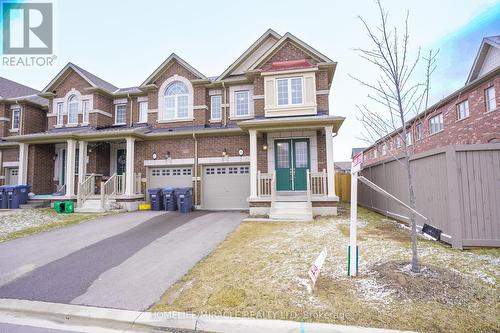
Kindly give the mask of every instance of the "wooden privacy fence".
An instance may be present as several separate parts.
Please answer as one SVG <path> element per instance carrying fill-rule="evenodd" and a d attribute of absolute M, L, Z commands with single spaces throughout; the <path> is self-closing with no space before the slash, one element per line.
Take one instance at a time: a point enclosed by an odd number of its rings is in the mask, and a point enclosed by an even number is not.
<path fill-rule="evenodd" d="M 441 238 L 456 248 L 476 246 L 500 246 L 500 144 L 478 144 L 476 145 L 451 145 L 414 155 L 410 159 L 416 198 L 416 209 L 429 219 L 428 223 L 442 230 L 444 234 Z M 406 170 L 402 163 L 394 158 L 363 167 L 361 174 L 408 204 L 408 187 Z M 358 204 L 403 221 L 409 221 L 409 214 L 406 209 L 360 183 L 358 187 Z M 417 225 L 422 226 L 424 221 L 417 217 Z"/>
<path fill-rule="evenodd" d="M 336 172 L 335 175 L 335 190 L 336 194 L 342 202 L 350 202 L 351 194 L 351 175 L 350 173 L 340 172 Z"/>

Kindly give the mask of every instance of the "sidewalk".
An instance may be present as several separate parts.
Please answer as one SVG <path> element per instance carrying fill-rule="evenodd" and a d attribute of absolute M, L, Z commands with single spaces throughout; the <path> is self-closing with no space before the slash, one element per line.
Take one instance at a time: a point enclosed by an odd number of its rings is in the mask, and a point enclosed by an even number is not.
<path fill-rule="evenodd" d="M 217 332 L 260 333 L 268 332 L 305 333 L 309 332 L 320 333 L 386 333 L 409 332 L 393 330 L 327 324 L 301 323 L 292 321 L 210 316 L 199 315 L 177 312 L 166 312 L 156 313 L 102 308 L 73 305 L 9 299 L 0 299 L 0 322 L 12 323 L 13 318 L 24 321 L 30 320 L 39 322 L 52 321 L 75 327 L 82 327 L 89 326 L 101 328 L 105 330 L 142 331 L 160 330 L 164 331 L 175 330 L 189 330 L 199 332 Z"/>

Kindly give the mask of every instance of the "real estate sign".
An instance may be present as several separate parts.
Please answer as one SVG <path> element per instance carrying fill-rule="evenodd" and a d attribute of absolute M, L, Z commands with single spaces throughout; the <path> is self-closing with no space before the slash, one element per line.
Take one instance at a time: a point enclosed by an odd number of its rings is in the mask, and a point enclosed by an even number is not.
<path fill-rule="evenodd" d="M 309 271 L 309 275 L 312 281 L 314 287 L 315 284 L 318 277 L 319 277 L 320 271 L 327 255 L 327 251 L 326 248 L 324 248 L 314 262 L 311 267 Z"/>

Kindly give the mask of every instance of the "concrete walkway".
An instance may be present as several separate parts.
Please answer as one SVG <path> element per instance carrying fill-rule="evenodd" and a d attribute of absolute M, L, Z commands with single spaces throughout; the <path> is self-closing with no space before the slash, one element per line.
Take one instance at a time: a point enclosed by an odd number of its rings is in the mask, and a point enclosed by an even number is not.
<path fill-rule="evenodd" d="M 168 287 L 176 281 L 200 260 L 211 252 L 240 222 L 245 215 L 240 213 L 214 213 L 197 211 L 188 214 L 157 212 L 139 212 L 116 215 L 81 224 L 76 226 L 0 244 L 0 297 L 50 302 L 82 304 L 124 309 L 143 310 L 157 302 Z"/>

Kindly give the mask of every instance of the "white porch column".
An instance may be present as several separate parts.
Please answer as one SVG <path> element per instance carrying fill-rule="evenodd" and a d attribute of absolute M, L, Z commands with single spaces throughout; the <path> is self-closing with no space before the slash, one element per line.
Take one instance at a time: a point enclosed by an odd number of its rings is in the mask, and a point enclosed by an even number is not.
<path fill-rule="evenodd" d="M 250 198 L 256 199 L 257 197 L 257 148 L 257 130 L 249 130 L 250 140 L 250 194 Z"/>
<path fill-rule="evenodd" d="M 87 147 L 88 143 L 85 141 L 79 141 L 79 147 L 78 168 L 79 172 L 78 177 L 78 182 L 79 184 L 83 182 L 86 178 L 87 168 Z"/>
<path fill-rule="evenodd" d="M 134 148 L 135 138 L 129 137 L 126 140 L 126 167 L 125 178 L 126 176 L 125 183 L 125 195 L 134 195 L 134 183 L 135 179 L 134 170 L 134 155 L 135 153 Z"/>
<path fill-rule="evenodd" d="M 20 143 L 19 146 L 19 157 L 18 178 L 18 184 L 21 185 L 27 185 L 28 165 L 28 152 L 29 144 L 24 143 Z"/>
<path fill-rule="evenodd" d="M 325 126 L 326 151 L 327 163 L 327 173 L 328 195 L 330 197 L 336 197 L 335 190 L 335 184 L 334 177 L 335 173 L 334 169 L 333 146 L 333 126 Z"/>
<path fill-rule="evenodd" d="M 66 197 L 70 197 L 75 195 L 75 166 L 76 144 L 76 140 L 70 139 L 67 142 L 66 170 Z"/>

